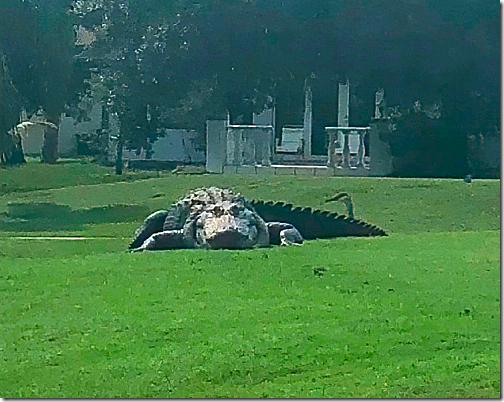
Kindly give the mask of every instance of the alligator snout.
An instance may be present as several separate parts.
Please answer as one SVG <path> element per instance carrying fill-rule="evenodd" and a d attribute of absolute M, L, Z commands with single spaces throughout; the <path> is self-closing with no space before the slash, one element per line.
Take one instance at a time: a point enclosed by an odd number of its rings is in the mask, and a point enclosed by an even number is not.
<path fill-rule="evenodd" d="M 225 215 L 218 217 L 214 217 L 206 222 L 205 227 L 206 237 L 206 241 L 211 248 L 244 248 L 248 246 L 250 241 L 255 235 L 257 231 L 249 222 L 229 215 Z"/>
<path fill-rule="evenodd" d="M 246 243 L 247 237 L 238 231 L 234 230 L 230 230 L 224 231 L 218 233 L 213 237 L 207 241 L 211 248 L 215 249 L 224 248 L 232 249 L 234 248 L 239 249 L 243 248 Z"/>

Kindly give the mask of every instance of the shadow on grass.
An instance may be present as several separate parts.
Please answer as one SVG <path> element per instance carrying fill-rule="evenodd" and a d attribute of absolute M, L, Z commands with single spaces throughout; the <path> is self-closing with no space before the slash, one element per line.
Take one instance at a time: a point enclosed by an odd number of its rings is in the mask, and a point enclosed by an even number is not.
<path fill-rule="evenodd" d="M 138 205 L 120 204 L 110 205 L 86 209 L 72 210 L 69 206 L 60 204 L 41 202 L 43 203 L 13 203 L 8 205 L 8 212 L 0 216 L 0 231 L 17 231 L 21 232 L 38 231 L 79 230 L 83 229 L 83 225 L 89 224 L 128 222 L 139 220 L 143 220 L 150 212 L 146 206 Z"/>

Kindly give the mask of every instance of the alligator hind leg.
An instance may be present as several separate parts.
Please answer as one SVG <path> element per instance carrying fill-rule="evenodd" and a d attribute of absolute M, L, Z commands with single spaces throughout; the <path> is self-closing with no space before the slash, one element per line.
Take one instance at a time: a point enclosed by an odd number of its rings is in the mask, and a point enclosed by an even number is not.
<path fill-rule="evenodd" d="M 293 227 L 291 228 L 282 230 L 280 233 L 280 244 L 285 246 L 292 245 L 300 245 L 303 243 L 303 239 L 301 235 L 298 230 Z"/>
<path fill-rule="evenodd" d="M 140 252 L 150 250 L 163 250 L 172 249 L 187 248 L 187 246 L 183 236 L 183 230 L 169 230 L 156 233 L 147 238 L 140 247 L 134 248 L 129 251 L 133 252 Z"/>
<path fill-rule="evenodd" d="M 291 224 L 287 223 L 279 222 L 266 222 L 270 237 L 270 244 L 291 245 L 301 245 L 303 242 L 303 238 L 299 231 Z"/>

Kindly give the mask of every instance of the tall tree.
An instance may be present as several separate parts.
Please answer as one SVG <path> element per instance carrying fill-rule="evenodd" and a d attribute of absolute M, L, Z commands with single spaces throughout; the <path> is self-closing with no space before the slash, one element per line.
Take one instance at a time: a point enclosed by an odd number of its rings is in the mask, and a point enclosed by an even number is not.
<path fill-rule="evenodd" d="M 67 14 L 70 0 L 50 0 L 46 1 L 30 0 L 0 0 L 0 50 L 5 57 L 5 62 L 9 67 L 12 85 L 16 88 L 23 107 L 32 112 L 40 108 L 44 110 L 47 120 L 57 126 L 69 95 L 73 60 L 74 36 L 71 17 Z M 55 149 L 47 154 L 49 162 L 54 162 L 56 157 Z M 13 115 L 9 118 L 9 125 L 13 119 L 14 112 L 19 117 L 20 110 L 11 109 Z M 2 127 L 0 132 L 4 132 L 12 127 Z M 57 136 L 57 132 L 52 132 L 52 137 Z M 1 102 L 10 102 L 4 98 Z"/>
<path fill-rule="evenodd" d="M 21 144 L 21 138 L 13 133 L 7 131 L 17 123 L 22 102 L 18 92 L 13 85 L 6 58 L 0 51 L 0 164 L 13 165 L 25 162 Z"/>
<path fill-rule="evenodd" d="M 140 1 L 141 0 L 107 1 L 97 1 L 91 0 L 74 3 L 73 13 L 79 17 L 81 25 L 93 32 L 95 39 L 80 55 L 80 60 L 92 60 L 96 66 L 89 85 L 101 88 L 101 101 L 106 104 L 110 111 L 118 116 L 120 124 L 120 132 L 117 141 L 116 173 L 122 174 L 122 150 L 124 146 L 133 147 L 147 146 L 160 135 L 158 130 L 160 109 L 165 105 L 174 101 L 181 86 L 188 86 L 189 80 L 170 81 L 172 69 L 161 70 L 158 66 L 170 67 L 171 59 L 177 60 L 184 51 L 184 36 L 187 32 L 178 26 L 177 3 L 158 0 Z"/>

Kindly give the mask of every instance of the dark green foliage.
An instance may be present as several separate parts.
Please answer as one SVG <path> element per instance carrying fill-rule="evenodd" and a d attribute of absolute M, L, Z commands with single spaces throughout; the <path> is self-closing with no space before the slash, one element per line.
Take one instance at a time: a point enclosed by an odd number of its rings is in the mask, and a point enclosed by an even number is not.
<path fill-rule="evenodd" d="M 9 140 L 7 132 L 18 122 L 22 106 L 31 113 L 43 108 L 46 119 L 58 125 L 60 116 L 70 99 L 72 81 L 71 79 L 74 53 L 74 37 L 72 21 L 67 12 L 70 4 L 69 0 L 49 0 L 40 3 L 36 0 L 0 0 L 0 56 L 1 60 L 0 109 L 0 143 L 1 163 L 13 165 L 24 161 L 21 145 L 14 148 L 13 156 L 8 157 L 10 151 L 5 149 Z M 42 160 L 49 163 L 56 163 L 57 131 L 51 130 L 50 135 L 44 137 Z"/>
<path fill-rule="evenodd" d="M 492 132 L 499 127 L 500 111 L 500 11 L 497 1 L 483 0 L 476 6 L 471 0 L 439 2 L 428 0 L 319 1 L 207 0 L 196 3 L 192 1 L 126 0 L 121 2 L 88 0 L 72 3 L 67 0 L 38 1 L 0 0 L 0 49 L 11 72 L 11 85 L 3 84 L 0 106 L 10 121 L 0 123 L 9 128 L 15 123 L 22 103 L 33 110 L 41 106 L 55 123 L 66 103 L 72 115 L 84 117 L 76 102 L 84 95 L 102 101 L 109 111 L 118 113 L 121 124 L 121 142 L 130 148 L 148 147 L 160 134 L 158 128 L 167 126 L 197 128 L 203 136 L 206 118 L 226 117 L 229 110 L 232 122 L 250 123 L 252 114 L 276 101 L 277 137 L 283 125 L 301 124 L 303 112 L 303 89 L 307 83 L 313 88 L 314 124 L 313 152 L 325 153 L 325 126 L 336 124 L 336 85 L 349 79 L 352 86 L 350 110 L 351 125 L 368 125 L 373 112 L 373 94 L 378 87 L 384 88 L 389 105 L 407 109 L 417 100 L 426 105 L 442 104 L 442 124 L 412 120 L 404 125 L 404 132 L 392 147 L 418 148 L 420 144 L 431 144 L 434 136 L 444 144 L 457 144 L 441 164 L 439 155 L 431 156 L 429 163 L 434 173 L 406 166 L 400 169 L 405 174 L 422 174 L 450 176 L 463 170 L 466 135 Z M 96 40 L 88 47 L 74 47 L 73 23 L 96 33 Z"/>
<path fill-rule="evenodd" d="M 393 158 L 394 168 L 393 175 L 401 177 L 462 177 L 468 172 L 467 157 L 467 139 L 463 132 L 454 124 L 452 119 L 441 117 L 436 119 L 427 117 L 424 113 L 417 113 L 410 111 L 406 114 L 393 120 L 395 125 L 394 129 L 389 136 L 389 142 Z"/>
<path fill-rule="evenodd" d="M 38 5 L 38 1 L 4 0 L 0 3 L 0 49 L 5 55 L 12 74 L 12 81 L 21 96 L 24 106 L 30 111 L 36 111 L 39 107 L 43 108 L 48 119 L 57 124 L 60 116 L 68 99 L 74 52 L 74 37 L 71 19 L 67 13 L 70 2 L 65 0 L 50 0 Z M 19 116 L 19 109 L 15 115 Z"/>
<path fill-rule="evenodd" d="M 13 133 L 8 131 L 13 125 L 17 123 L 17 114 L 22 104 L 21 96 L 13 84 L 11 75 L 7 63 L 7 59 L 0 47 L 0 165 L 15 165 L 20 163 L 24 163 L 24 156 L 21 145 L 21 138 Z"/>

